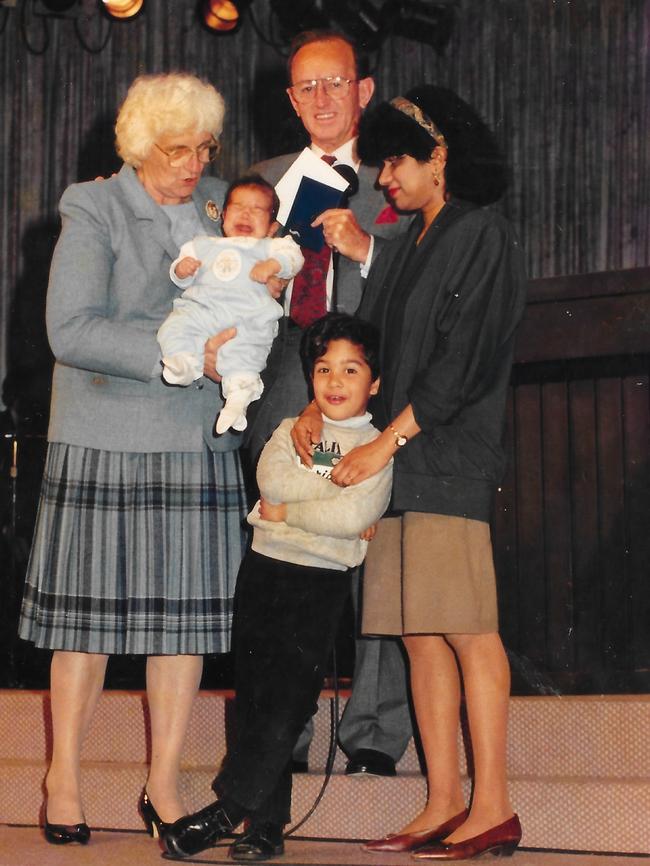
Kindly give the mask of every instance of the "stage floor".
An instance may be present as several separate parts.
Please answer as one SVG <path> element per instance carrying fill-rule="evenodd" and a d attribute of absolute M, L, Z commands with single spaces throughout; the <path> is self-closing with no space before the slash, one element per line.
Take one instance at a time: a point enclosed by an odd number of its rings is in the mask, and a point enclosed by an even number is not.
<path fill-rule="evenodd" d="M 38 828 L 0 825 L 0 866 L 96 866 L 160 866 L 161 862 L 177 862 L 211 864 L 233 864 L 228 857 L 228 844 L 220 845 L 191 859 L 180 861 L 163 858 L 157 845 L 143 832 L 94 831 L 89 846 L 48 846 Z M 353 842 L 298 838 L 287 840 L 285 854 L 275 860 L 279 864 L 290 864 L 294 866 L 406 866 L 415 863 L 408 855 L 366 855 L 360 849 L 358 841 Z M 650 855 L 617 855 L 531 851 L 524 850 L 516 852 L 513 858 L 507 862 L 513 866 L 649 866 Z M 496 862 L 488 857 L 480 862 Z"/>

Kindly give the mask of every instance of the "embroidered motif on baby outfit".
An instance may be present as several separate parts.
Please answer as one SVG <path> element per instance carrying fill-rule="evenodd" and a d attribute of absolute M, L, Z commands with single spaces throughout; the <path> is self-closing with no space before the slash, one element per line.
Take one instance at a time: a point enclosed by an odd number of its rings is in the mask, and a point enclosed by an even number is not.
<path fill-rule="evenodd" d="M 239 276 L 242 268 L 242 259 L 240 254 L 234 249 L 228 249 L 218 253 L 212 266 L 213 272 L 218 279 L 228 282 L 233 280 Z"/>

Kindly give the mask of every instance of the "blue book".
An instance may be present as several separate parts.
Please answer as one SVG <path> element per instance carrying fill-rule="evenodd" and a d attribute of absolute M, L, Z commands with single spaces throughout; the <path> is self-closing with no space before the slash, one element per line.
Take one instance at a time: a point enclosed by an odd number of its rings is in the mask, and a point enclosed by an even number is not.
<path fill-rule="evenodd" d="M 338 207 L 343 199 L 345 192 L 306 176 L 302 177 L 286 222 L 284 234 L 289 234 L 300 246 L 319 252 L 325 243 L 321 225 L 313 229 L 310 224 L 325 210 Z"/>

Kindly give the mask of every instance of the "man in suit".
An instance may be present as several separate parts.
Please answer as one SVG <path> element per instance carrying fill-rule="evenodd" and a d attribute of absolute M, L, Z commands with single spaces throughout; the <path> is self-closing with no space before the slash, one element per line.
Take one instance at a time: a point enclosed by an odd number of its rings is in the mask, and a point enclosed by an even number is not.
<path fill-rule="evenodd" d="M 404 223 L 387 204 L 380 190 L 375 185 L 377 170 L 359 163 L 356 153 L 356 137 L 360 115 L 374 93 L 374 82 L 360 67 L 354 45 L 343 35 L 327 31 L 301 33 L 294 41 L 288 63 L 290 85 L 286 92 L 309 137 L 312 151 L 332 164 L 350 166 L 358 176 L 358 191 L 350 197 L 349 206 L 325 211 L 319 218 L 327 245 L 334 253 L 326 264 L 325 297 L 323 309 L 354 313 L 360 304 L 364 276 L 385 240 L 404 230 Z M 395 765 L 405 750 L 411 735 L 411 721 L 408 703 L 405 664 L 399 643 L 391 639 L 357 639 L 353 692 L 341 721 L 338 740 L 349 759 L 346 772 L 394 775 Z M 250 420 L 247 441 L 251 463 L 255 462 L 269 436 L 284 417 L 299 414 L 308 401 L 308 393 L 299 358 L 298 350 L 303 328 L 292 318 L 296 281 L 286 289 L 285 313 L 263 377 L 266 389 Z M 299 155 L 294 152 L 263 162 L 252 168 L 274 185 Z M 304 761 L 307 750 L 293 756 Z"/>

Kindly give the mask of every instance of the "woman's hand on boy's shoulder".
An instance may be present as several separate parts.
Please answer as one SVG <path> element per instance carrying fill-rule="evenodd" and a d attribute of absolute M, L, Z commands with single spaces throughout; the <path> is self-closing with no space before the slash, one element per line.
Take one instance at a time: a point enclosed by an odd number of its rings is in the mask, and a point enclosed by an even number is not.
<path fill-rule="evenodd" d="M 311 468 L 313 464 L 313 446 L 320 441 L 323 424 L 322 414 L 313 400 L 303 411 L 296 421 L 291 430 L 291 437 L 295 450 L 303 464 Z"/>

